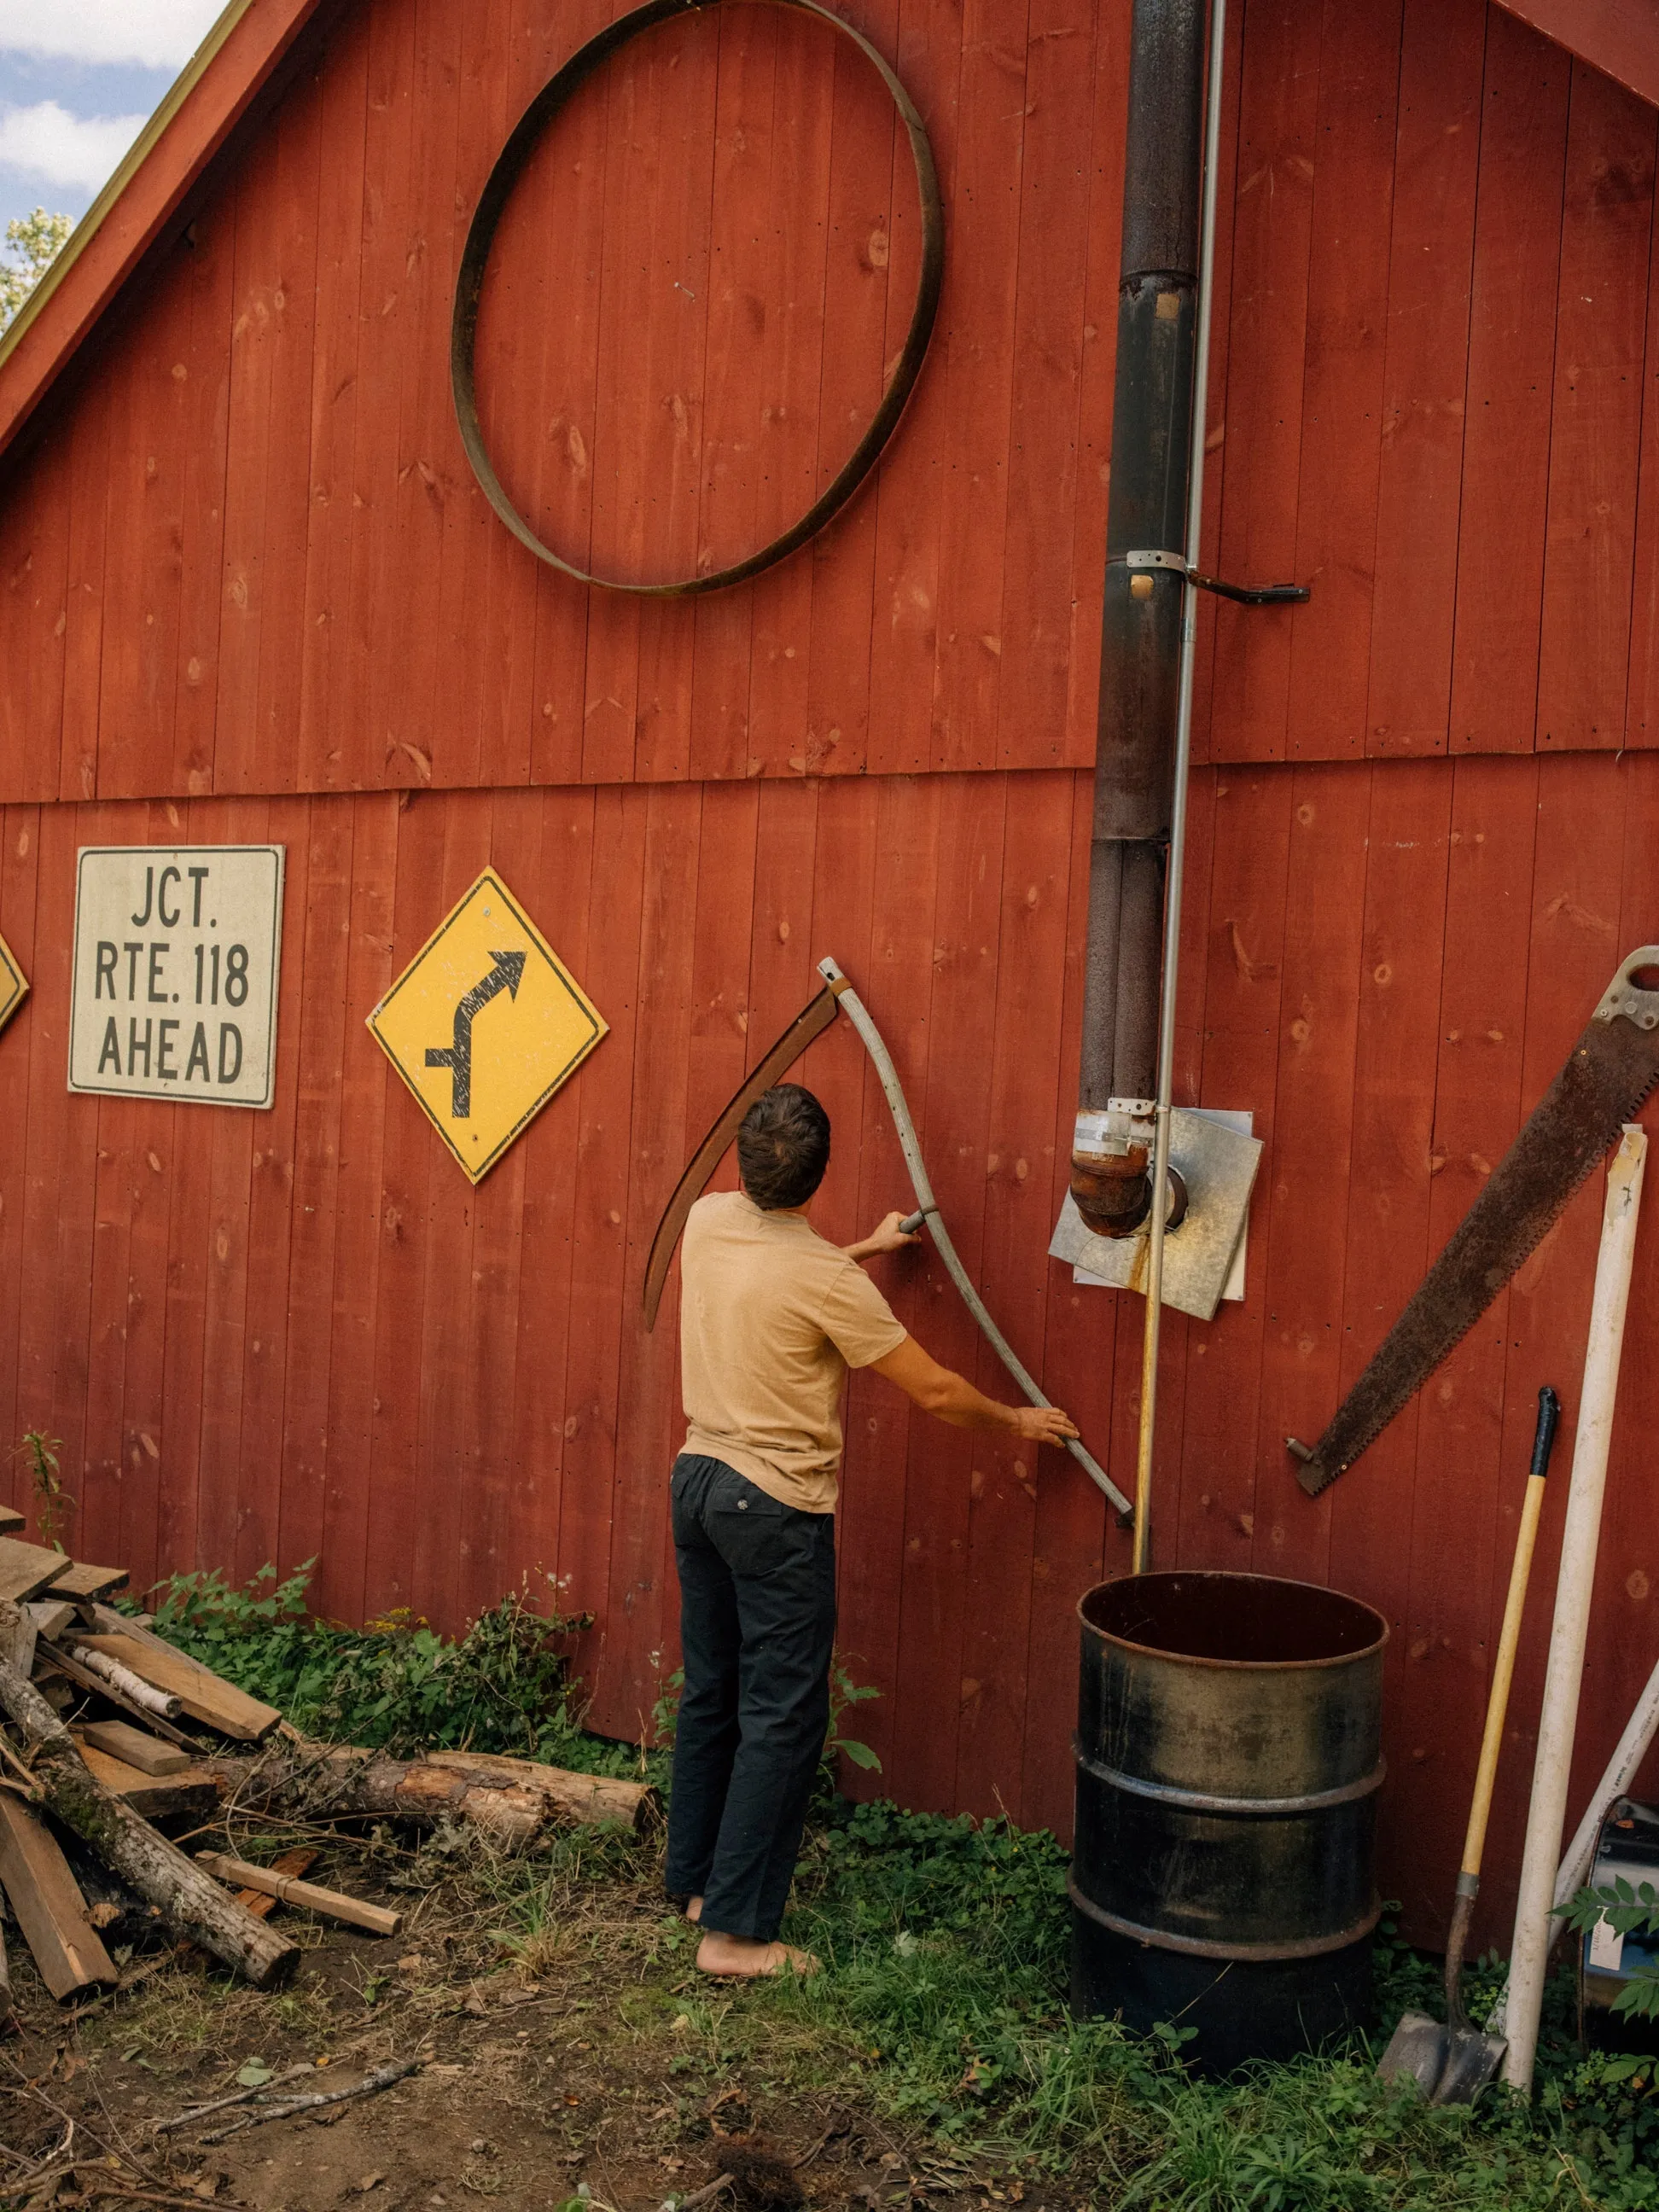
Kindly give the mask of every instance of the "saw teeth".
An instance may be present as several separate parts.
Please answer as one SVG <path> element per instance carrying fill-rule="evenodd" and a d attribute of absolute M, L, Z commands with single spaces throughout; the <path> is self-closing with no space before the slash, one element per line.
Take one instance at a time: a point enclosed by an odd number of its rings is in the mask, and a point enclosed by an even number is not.
<path fill-rule="evenodd" d="M 1486 1186 L 1342 1401 L 1297 1478 L 1310 1496 L 1316 1495 L 1358 1461 L 1473 1328 L 1523 1262 L 1538 1249 L 1593 1171 L 1597 1159 L 1617 1139 L 1620 1125 L 1632 1120 L 1659 1081 L 1659 1037 L 1644 1037 L 1632 1024 L 1620 1042 L 1610 1025 L 1593 1021 L 1519 1131 Z M 1503 1194 L 1492 1218 L 1473 1238 L 1474 1249 L 1452 1260 L 1450 1272 L 1437 1283 L 1435 1272 L 1491 1195 L 1495 1183 Z M 1508 1184 L 1498 1182 L 1530 1133 L 1532 1158 Z M 1620 1067 L 1640 1049 L 1650 1055 L 1644 1069 Z M 1636 1081 L 1632 1093 L 1620 1095 L 1613 1086 L 1621 1077 Z M 1600 1145 L 1579 1162 L 1580 1148 L 1599 1135 Z M 1504 1242 L 1504 1220 L 1511 1222 L 1514 1243 Z M 1565 1180 L 1553 1188 L 1551 1176 L 1559 1172 Z M 1469 1299 L 1484 1290 L 1485 1297 L 1470 1309 Z M 1380 1376 L 1373 1373 L 1394 1346 Z M 1562 1156 L 1547 1156 L 1553 1142 Z M 1393 1343 L 1405 1324 L 1404 1341 Z"/>

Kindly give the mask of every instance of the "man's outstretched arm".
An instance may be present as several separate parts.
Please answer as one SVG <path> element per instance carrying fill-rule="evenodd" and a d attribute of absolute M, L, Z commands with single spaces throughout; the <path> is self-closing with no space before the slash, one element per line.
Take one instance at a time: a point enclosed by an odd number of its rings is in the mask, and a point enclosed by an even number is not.
<path fill-rule="evenodd" d="M 962 1376 L 939 1364 L 908 1334 L 894 1351 L 872 1364 L 872 1371 L 890 1381 L 926 1412 L 955 1426 L 1009 1431 L 1031 1441 L 1059 1446 L 1079 1433 L 1070 1417 L 1060 1408 L 1024 1405 L 1013 1407 L 987 1397 Z"/>

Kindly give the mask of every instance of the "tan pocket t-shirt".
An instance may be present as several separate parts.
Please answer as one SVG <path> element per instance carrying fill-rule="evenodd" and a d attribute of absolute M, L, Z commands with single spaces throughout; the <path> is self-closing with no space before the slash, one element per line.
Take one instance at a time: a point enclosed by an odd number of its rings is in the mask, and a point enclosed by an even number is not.
<path fill-rule="evenodd" d="M 863 1268 L 817 1234 L 801 1214 L 764 1212 L 741 1192 L 707 1194 L 690 1209 L 683 1243 L 681 1330 L 684 1403 L 689 1425 L 684 1450 L 720 1459 L 770 1495 L 805 1511 L 834 1510 L 842 1441 L 839 1410 L 846 1370 L 882 1359 L 902 1342 L 907 1333 Z"/>

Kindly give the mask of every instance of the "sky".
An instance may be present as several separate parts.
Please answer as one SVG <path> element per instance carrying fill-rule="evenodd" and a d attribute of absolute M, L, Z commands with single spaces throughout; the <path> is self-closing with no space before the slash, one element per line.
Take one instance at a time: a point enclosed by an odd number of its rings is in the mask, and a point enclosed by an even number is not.
<path fill-rule="evenodd" d="M 0 225 L 39 206 L 79 218 L 216 18 L 224 0 L 0 0 Z"/>

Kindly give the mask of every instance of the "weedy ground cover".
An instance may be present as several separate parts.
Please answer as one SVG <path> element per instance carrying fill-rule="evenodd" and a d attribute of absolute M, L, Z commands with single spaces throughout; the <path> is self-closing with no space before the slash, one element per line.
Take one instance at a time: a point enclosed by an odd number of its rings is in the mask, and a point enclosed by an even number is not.
<path fill-rule="evenodd" d="M 1179 2024 L 1138 2039 L 1109 2022 L 1074 2021 L 1066 2008 L 1066 1855 L 1052 1836 L 840 1799 L 825 1776 L 785 1933 L 824 1962 L 817 1978 L 733 1990 L 690 1978 L 691 1931 L 665 1910 L 641 1929 L 639 1849 L 588 1833 L 559 1838 L 538 1858 L 481 1861 L 470 1877 L 505 1952 L 533 1973 L 577 1948 L 623 1942 L 631 1965 L 615 1978 L 617 2012 L 635 2037 L 679 2039 L 668 2068 L 709 2082 L 744 2068 L 811 2096 L 840 2095 L 933 2142 L 945 2160 L 994 2158 L 1058 2197 L 1162 2212 L 1520 2212 L 1555 2206 L 1659 2212 L 1659 2061 L 1581 2051 L 1571 2039 L 1571 1992 L 1563 1976 L 1553 1987 L 1532 2106 L 1493 2089 L 1473 2108 L 1434 2112 L 1375 2081 L 1375 2054 L 1403 2008 L 1435 2008 L 1438 1966 L 1384 1930 L 1378 1954 L 1376 2037 L 1291 2065 L 1260 2067 L 1221 2084 L 1197 2080 L 1183 2065 Z M 666 1784 L 666 1757 L 588 1735 L 561 1651 L 564 1623 L 508 1598 L 454 1644 L 402 1620 L 351 1632 L 304 1613 L 302 1577 L 236 1594 L 210 1577 L 174 1582 L 157 1608 L 157 1628 L 319 1735 L 397 1748 L 463 1743 L 602 1771 L 647 1771 Z M 1497 1988 L 1500 1962 L 1486 1959 L 1468 1977 L 1469 2010 L 1478 2019 Z M 672 1692 L 658 1708 L 663 1733 L 672 1731 Z"/>

